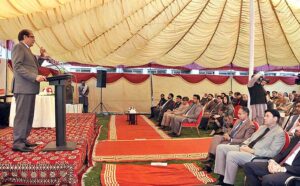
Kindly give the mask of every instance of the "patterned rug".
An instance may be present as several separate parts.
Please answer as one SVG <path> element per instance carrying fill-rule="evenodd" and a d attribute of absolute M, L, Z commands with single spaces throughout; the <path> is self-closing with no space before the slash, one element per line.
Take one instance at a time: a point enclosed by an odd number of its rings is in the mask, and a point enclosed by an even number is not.
<path fill-rule="evenodd" d="M 132 140 L 110 141 L 112 140 L 99 141 L 95 146 L 93 154 L 93 161 L 110 162 L 124 162 L 137 161 L 170 160 L 182 160 L 201 159 L 206 157 L 211 142 L 211 138 L 191 139 L 184 138 L 186 139 L 164 139 L 142 140 Z"/>
<path fill-rule="evenodd" d="M 13 130 L 12 128 L 0 129 L 0 135 L 0 185 L 7 182 L 17 184 L 35 184 L 50 185 L 64 183 L 75 185 L 79 184 L 78 175 L 83 169 L 84 162 L 91 162 L 91 160 L 86 158 L 91 158 L 92 146 L 97 135 L 98 127 L 96 127 L 96 118 L 95 114 L 67 114 L 67 125 L 66 129 L 67 133 L 67 141 L 77 142 L 76 150 L 70 151 L 43 152 L 42 149 L 50 142 L 55 140 L 55 129 L 48 128 L 33 129 L 29 138 L 29 141 L 41 144 L 34 149 L 34 152 L 26 153 L 16 152 L 12 151 L 12 142 L 13 138 L 12 134 Z"/>
<path fill-rule="evenodd" d="M 150 139 L 154 139 L 169 138 L 165 133 L 160 130 L 158 130 L 150 120 L 144 116 L 140 115 L 137 115 L 137 124 L 135 125 L 129 125 L 127 115 L 117 115 L 115 116 L 111 116 L 110 122 L 109 125 L 109 139 L 112 140 L 129 140 Z"/>
<path fill-rule="evenodd" d="M 123 164 L 103 164 L 101 175 L 101 181 L 102 185 L 109 186 L 121 185 L 124 186 L 156 186 L 170 186 L 170 185 L 174 186 L 178 185 L 192 186 L 210 183 L 215 181 L 215 179 L 202 170 L 196 165 L 192 163 L 188 163 L 184 164 L 170 164 L 166 166 L 137 165 Z"/>

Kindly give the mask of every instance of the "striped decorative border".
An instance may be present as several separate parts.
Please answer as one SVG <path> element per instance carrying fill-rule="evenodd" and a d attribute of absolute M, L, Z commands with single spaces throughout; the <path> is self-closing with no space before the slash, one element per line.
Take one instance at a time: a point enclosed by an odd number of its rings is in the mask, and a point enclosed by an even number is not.
<path fill-rule="evenodd" d="M 119 185 L 116 178 L 116 166 L 118 165 L 114 164 L 105 164 L 104 180 L 105 185 L 114 186 L 119 186 Z"/>
<path fill-rule="evenodd" d="M 93 161 L 108 162 L 115 162 L 134 161 L 141 161 L 160 160 L 175 160 L 173 159 L 180 160 L 194 160 L 203 159 L 207 157 L 207 153 L 191 153 L 189 154 L 162 154 L 142 155 L 127 155 L 107 156 L 93 156 Z"/>
<path fill-rule="evenodd" d="M 117 164 L 105 164 L 103 168 L 104 170 L 104 185 L 111 186 L 119 186 L 119 183 L 117 182 L 116 173 Z M 205 184 L 214 182 L 215 180 L 213 179 L 207 174 L 203 171 L 200 171 L 200 170 L 195 164 L 191 163 L 185 163 L 184 165 L 199 181 Z"/>
<path fill-rule="evenodd" d="M 184 165 L 197 179 L 205 184 L 214 182 L 215 180 L 209 177 L 208 174 L 203 171 L 200 171 L 200 170 L 195 164 L 191 163 L 185 163 Z"/>
<path fill-rule="evenodd" d="M 110 119 L 109 126 L 109 140 L 113 140 L 113 141 L 117 140 L 116 124 L 115 122 L 116 120 L 115 115 L 112 115 Z"/>
<path fill-rule="evenodd" d="M 149 124 L 160 136 L 164 139 L 170 139 L 170 137 L 163 131 L 158 129 L 152 121 L 145 116 L 143 115 L 140 116 L 148 123 L 146 124 Z"/>

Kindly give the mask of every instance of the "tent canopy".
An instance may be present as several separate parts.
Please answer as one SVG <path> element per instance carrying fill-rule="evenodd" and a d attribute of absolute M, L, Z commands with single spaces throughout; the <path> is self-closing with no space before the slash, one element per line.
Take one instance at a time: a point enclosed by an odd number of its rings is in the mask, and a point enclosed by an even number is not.
<path fill-rule="evenodd" d="M 106 66 L 115 66 L 119 65 L 136 66 L 147 64 L 151 62 L 168 66 L 182 66 L 194 63 L 206 68 L 216 68 L 231 65 L 247 68 L 249 59 L 249 0 L 112 0 L 96 0 L 92 1 L 84 0 L 21 0 L 17 1 L 9 0 L 1 0 L 0 5 L 0 39 L 16 39 L 19 31 L 24 28 L 32 29 L 36 37 L 36 43 L 34 51 L 38 53 L 38 47 L 43 46 L 53 58 L 63 61 L 77 61 L 82 63 Z M 276 66 L 295 66 L 300 64 L 300 0 L 255 0 L 255 66 L 271 65 Z"/>

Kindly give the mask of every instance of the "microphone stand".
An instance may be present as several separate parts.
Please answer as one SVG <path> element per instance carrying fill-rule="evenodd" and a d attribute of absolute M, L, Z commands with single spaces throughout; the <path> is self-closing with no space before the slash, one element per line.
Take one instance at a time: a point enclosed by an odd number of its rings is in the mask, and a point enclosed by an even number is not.
<path fill-rule="evenodd" d="M 62 74 L 62 72 L 69 74 L 73 77 L 74 77 L 76 82 L 77 82 L 77 77 L 70 72 L 58 63 L 57 65 L 55 62 L 55 60 L 50 57 L 46 58 L 48 59 L 44 59 L 46 60 L 51 64 L 57 68 L 58 70 L 58 74 Z M 75 116 L 76 124 L 78 124 L 78 116 L 77 114 L 73 115 Z M 79 109 L 79 104 L 77 104 L 77 113 Z M 76 113 L 75 110 L 74 113 Z"/>

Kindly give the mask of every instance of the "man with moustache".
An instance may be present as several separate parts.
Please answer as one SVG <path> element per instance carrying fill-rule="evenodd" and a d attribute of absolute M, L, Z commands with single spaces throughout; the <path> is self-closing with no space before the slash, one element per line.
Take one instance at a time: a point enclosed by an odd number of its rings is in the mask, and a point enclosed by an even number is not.
<path fill-rule="evenodd" d="M 244 171 L 247 178 L 246 181 L 248 186 L 257 186 L 262 185 L 266 186 L 277 185 L 285 185 L 285 181 L 292 176 L 300 176 L 300 141 L 299 143 L 300 135 L 300 120 L 298 120 L 297 125 L 295 131 L 295 135 L 291 138 L 291 142 L 285 151 L 281 152 L 276 156 L 272 159 L 267 162 L 249 162 L 244 165 Z M 292 185 L 300 185 L 299 180 L 296 184 L 294 181 Z"/>

